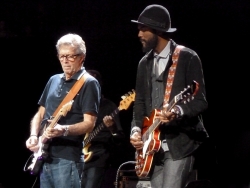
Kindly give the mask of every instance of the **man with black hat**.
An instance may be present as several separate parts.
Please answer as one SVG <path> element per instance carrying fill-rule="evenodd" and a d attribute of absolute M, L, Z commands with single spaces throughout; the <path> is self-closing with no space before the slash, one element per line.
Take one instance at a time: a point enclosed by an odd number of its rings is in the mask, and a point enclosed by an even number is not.
<path fill-rule="evenodd" d="M 167 9 L 160 5 L 154 4 L 146 7 L 139 16 L 138 20 L 131 20 L 132 22 L 137 23 L 139 32 L 138 36 L 142 44 L 142 50 L 146 53 L 140 61 L 138 65 L 136 81 L 136 95 L 133 110 L 133 118 L 131 128 L 130 142 L 136 150 L 136 173 L 139 178 L 150 177 L 151 185 L 154 188 L 184 188 L 188 183 L 188 177 L 193 169 L 194 159 L 194 153 L 208 135 L 204 127 L 201 116 L 208 106 L 207 102 L 202 64 L 199 57 L 196 52 L 189 48 L 176 44 L 171 38 L 171 33 L 175 32 L 176 28 L 171 28 L 171 22 L 170 15 Z"/>

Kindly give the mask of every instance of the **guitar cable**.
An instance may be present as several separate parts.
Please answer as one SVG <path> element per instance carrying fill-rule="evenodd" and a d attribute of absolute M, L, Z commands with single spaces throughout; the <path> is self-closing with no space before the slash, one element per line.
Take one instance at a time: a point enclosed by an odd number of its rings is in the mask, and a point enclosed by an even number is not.
<path fill-rule="evenodd" d="M 121 167 L 127 164 L 136 164 L 136 161 L 128 161 L 126 162 L 121 164 L 118 169 L 117 171 L 115 184 L 115 188 L 118 188 L 118 180 L 119 174 Z"/>
<path fill-rule="evenodd" d="M 35 154 L 31 154 L 27 161 L 26 162 L 23 168 L 23 172 L 24 170 L 25 172 L 29 170 L 27 167 L 27 165 L 34 155 Z M 34 188 L 37 182 L 37 177 L 36 177 L 34 182 L 31 188 Z"/>
<path fill-rule="evenodd" d="M 37 176 L 31 188 L 35 188 L 35 186 L 38 178 Z"/>
<path fill-rule="evenodd" d="M 26 162 L 23 168 L 23 171 L 28 171 L 27 165 L 34 155 L 32 153 Z"/>

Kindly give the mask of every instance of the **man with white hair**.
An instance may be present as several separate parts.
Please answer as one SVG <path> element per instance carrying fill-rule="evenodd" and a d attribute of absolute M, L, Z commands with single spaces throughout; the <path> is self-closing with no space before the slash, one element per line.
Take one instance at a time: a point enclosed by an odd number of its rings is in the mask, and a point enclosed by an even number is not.
<path fill-rule="evenodd" d="M 46 138 L 48 147 L 46 155 L 42 155 L 43 157 L 41 168 L 39 169 L 40 177 L 40 188 L 80 188 L 80 176 L 77 166 L 80 160 L 82 153 L 82 142 L 86 133 L 92 131 L 95 125 L 99 108 L 101 94 L 100 85 L 97 79 L 87 73 L 84 66 L 84 61 L 86 57 L 86 48 L 84 40 L 79 35 L 70 33 L 61 37 L 57 42 L 56 46 L 58 59 L 62 67 L 63 73 L 52 75 L 48 81 L 38 102 L 39 107 L 38 110 L 31 121 L 30 130 L 30 135 L 26 142 L 26 147 L 36 154 L 43 145 L 40 140 L 42 138 Z M 67 112 L 65 116 L 59 115 L 55 126 L 49 126 L 53 121 L 53 114 L 59 105 L 77 81 L 84 76 L 86 76 L 85 81 L 73 99 L 71 109 Z"/>

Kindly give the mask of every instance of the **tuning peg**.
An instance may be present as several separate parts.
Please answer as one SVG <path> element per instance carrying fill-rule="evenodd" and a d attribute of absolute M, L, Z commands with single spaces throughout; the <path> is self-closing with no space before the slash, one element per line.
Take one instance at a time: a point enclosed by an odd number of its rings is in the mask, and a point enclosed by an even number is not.
<path fill-rule="evenodd" d="M 128 92 L 131 96 L 132 92 L 131 91 Z"/>
<path fill-rule="evenodd" d="M 123 95 L 123 96 L 120 97 L 123 99 L 127 98 Z"/>

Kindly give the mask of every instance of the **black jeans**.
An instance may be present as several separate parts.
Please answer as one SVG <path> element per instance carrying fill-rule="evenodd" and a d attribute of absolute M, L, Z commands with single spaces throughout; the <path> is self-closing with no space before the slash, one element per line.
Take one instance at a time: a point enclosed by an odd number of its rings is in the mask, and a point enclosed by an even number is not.
<path fill-rule="evenodd" d="M 81 179 L 81 188 L 100 188 L 102 184 L 106 169 L 105 168 L 97 167 L 92 167 L 88 169 L 83 171 Z"/>

